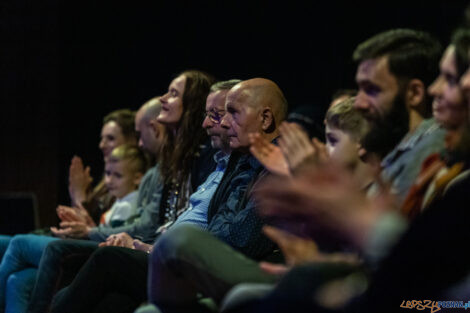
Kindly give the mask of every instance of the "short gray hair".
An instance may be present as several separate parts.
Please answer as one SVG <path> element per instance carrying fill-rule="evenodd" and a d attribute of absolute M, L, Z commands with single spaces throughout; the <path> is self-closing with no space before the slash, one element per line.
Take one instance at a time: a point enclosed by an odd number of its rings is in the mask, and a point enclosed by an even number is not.
<path fill-rule="evenodd" d="M 229 90 L 239 83 L 243 81 L 239 79 L 232 79 L 230 80 L 222 81 L 215 83 L 211 86 L 210 91 L 211 93 L 214 92 L 222 90 Z"/>

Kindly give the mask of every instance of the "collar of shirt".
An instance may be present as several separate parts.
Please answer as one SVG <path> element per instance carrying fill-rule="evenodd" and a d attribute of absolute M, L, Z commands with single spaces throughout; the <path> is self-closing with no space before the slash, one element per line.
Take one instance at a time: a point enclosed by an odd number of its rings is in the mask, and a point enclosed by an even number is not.
<path fill-rule="evenodd" d="M 216 162 L 217 166 L 216 170 L 222 170 L 226 168 L 228 163 L 229 157 L 230 159 L 230 154 L 226 154 L 222 151 L 219 151 L 215 153 L 213 157 L 215 162 Z"/>
<path fill-rule="evenodd" d="M 382 167 L 386 167 L 402 154 L 404 152 L 411 149 L 419 142 L 421 138 L 438 129 L 439 126 L 432 117 L 431 119 L 427 119 L 422 122 L 414 132 L 408 133 L 394 149 L 385 157 L 381 163 Z"/>
<path fill-rule="evenodd" d="M 129 202 L 133 201 L 133 198 L 138 195 L 138 191 L 136 190 L 134 190 L 123 197 L 119 199 L 116 199 L 116 202 Z"/>

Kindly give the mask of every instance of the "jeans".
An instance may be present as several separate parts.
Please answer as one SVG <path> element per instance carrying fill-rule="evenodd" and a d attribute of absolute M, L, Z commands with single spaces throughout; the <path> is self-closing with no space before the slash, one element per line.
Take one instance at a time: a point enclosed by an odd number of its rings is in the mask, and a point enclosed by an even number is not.
<path fill-rule="evenodd" d="M 6 302 L 14 298 L 7 298 L 6 286 L 10 276 L 11 275 L 24 269 L 38 266 L 42 255 L 45 248 L 48 243 L 57 240 L 57 238 L 27 234 L 25 235 L 17 235 L 12 238 L 0 265 L 0 312 L 4 311 Z M 28 275 L 17 275 L 15 285 L 22 286 L 26 284 L 34 282 Z M 19 283 L 18 280 L 22 279 L 26 279 L 23 283 Z"/>
<path fill-rule="evenodd" d="M 12 237 L 11 236 L 1 235 L 0 236 L 0 262 L 7 248 Z"/>
<path fill-rule="evenodd" d="M 48 312 L 50 304 L 54 295 L 60 287 L 66 285 L 71 282 L 80 268 L 94 251 L 98 249 L 98 243 L 93 241 L 85 240 L 58 240 L 48 244 L 45 249 L 39 265 L 38 274 L 36 280 L 36 284 L 33 290 L 27 311 L 29 313 L 35 312 L 40 313 Z"/>
<path fill-rule="evenodd" d="M 7 284 L 6 295 L 7 301 L 5 309 L 5 313 L 20 313 L 25 312 L 28 304 L 29 300 L 34 284 L 36 278 L 37 270 L 36 268 L 26 268 L 10 275 L 8 279 Z"/>
<path fill-rule="evenodd" d="M 148 262 L 148 254 L 141 251 L 118 247 L 105 247 L 97 249 L 83 266 L 71 284 L 57 293 L 52 302 L 51 311 L 53 313 L 109 312 L 129 313 L 133 312 L 140 304 L 146 300 L 146 289 Z"/>

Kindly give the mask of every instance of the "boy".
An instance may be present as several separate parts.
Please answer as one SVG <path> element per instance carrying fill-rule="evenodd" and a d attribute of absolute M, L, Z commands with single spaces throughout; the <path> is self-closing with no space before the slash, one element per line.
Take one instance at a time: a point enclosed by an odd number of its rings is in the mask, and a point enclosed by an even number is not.
<path fill-rule="evenodd" d="M 103 213 L 100 219 L 100 226 L 111 227 L 115 227 L 122 226 L 125 221 L 136 214 L 136 203 L 138 195 L 137 188 L 147 168 L 147 162 L 144 154 L 137 146 L 124 144 L 113 149 L 105 165 L 105 183 L 110 194 L 116 198 L 116 200 L 110 209 Z M 62 221 L 61 227 L 66 228 L 68 221 L 75 222 L 80 221 L 85 223 L 87 228 L 84 232 L 88 233 L 92 227 L 96 226 L 87 213 L 83 208 L 71 208 L 62 206 L 58 208 L 58 214 Z M 61 235 L 61 230 L 54 228 L 52 232 L 56 235 Z"/>

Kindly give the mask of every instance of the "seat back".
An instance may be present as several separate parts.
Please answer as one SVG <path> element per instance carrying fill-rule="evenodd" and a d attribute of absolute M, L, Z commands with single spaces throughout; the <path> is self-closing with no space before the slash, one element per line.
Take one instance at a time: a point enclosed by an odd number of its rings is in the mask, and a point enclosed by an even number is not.
<path fill-rule="evenodd" d="M 0 234 L 12 235 L 22 233 L 27 233 L 37 228 L 39 223 L 38 216 L 37 199 L 35 194 L 31 192 L 11 192 L 7 193 L 0 193 Z"/>

